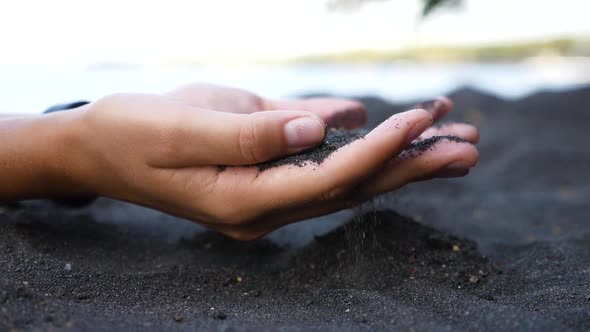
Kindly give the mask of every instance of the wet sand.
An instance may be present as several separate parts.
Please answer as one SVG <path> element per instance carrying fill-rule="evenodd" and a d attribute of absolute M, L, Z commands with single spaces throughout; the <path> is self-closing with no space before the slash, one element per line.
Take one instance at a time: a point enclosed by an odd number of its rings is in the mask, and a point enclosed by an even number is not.
<path fill-rule="evenodd" d="M 464 88 L 451 96 L 456 106 L 450 118 L 474 123 L 481 127 L 480 165 L 462 180 L 439 180 L 415 184 L 377 199 L 362 208 L 286 227 L 257 242 L 243 244 L 203 230 L 197 225 L 140 207 L 104 199 L 82 210 L 65 209 L 43 201 L 27 202 L 19 207 L 0 207 L 0 330 L 66 328 L 92 330 L 191 330 L 198 328 L 213 330 L 412 330 L 590 330 L 590 225 L 588 215 L 590 148 L 585 144 L 590 126 L 590 88 L 557 93 L 542 93 L 519 100 L 507 101 Z M 363 98 L 370 112 L 370 127 L 410 105 L 391 105 L 377 98 Z"/>

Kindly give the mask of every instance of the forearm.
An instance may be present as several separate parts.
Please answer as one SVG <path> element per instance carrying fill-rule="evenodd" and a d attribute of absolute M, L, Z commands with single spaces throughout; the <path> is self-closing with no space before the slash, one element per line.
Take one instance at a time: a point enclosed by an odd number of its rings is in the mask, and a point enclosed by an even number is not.
<path fill-rule="evenodd" d="M 71 161 L 68 152 L 74 143 L 73 119 L 77 115 L 73 113 L 38 116 L 0 116 L 0 201 L 11 201 L 30 198 L 53 197 L 75 194 L 77 190 L 72 186 L 68 166 Z"/>
<path fill-rule="evenodd" d="M 30 114 L 11 114 L 3 113 L 1 114 L 0 115 L 0 120 L 10 119 L 19 118 L 32 117 L 36 115 Z"/>

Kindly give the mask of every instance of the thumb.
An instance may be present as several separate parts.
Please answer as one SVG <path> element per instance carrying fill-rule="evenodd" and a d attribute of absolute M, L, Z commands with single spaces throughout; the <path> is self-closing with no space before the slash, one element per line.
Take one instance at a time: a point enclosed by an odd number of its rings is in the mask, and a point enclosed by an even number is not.
<path fill-rule="evenodd" d="M 190 112 L 174 125 L 174 134 L 167 135 L 167 140 L 174 140 L 163 144 L 168 152 L 159 158 L 155 166 L 160 167 L 187 167 L 203 165 L 246 165 L 259 163 L 302 151 L 310 148 L 322 142 L 325 136 L 326 126 L 322 119 L 313 113 L 301 111 L 286 111 L 258 112 L 247 114 L 239 114 L 202 110 Z"/>

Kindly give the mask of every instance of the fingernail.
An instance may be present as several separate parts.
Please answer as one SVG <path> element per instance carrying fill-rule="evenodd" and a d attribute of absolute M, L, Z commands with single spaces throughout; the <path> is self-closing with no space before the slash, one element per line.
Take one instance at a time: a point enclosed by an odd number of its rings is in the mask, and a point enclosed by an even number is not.
<path fill-rule="evenodd" d="M 413 128 L 409 131 L 406 142 L 406 145 L 408 145 L 414 140 L 420 136 L 426 129 L 432 125 L 432 118 L 431 117 L 427 118 L 426 118 L 415 124 Z"/>
<path fill-rule="evenodd" d="M 310 146 L 321 143 L 325 135 L 325 124 L 318 119 L 310 117 L 302 117 L 290 121 L 285 125 L 284 130 L 286 142 L 289 147 L 297 148 Z"/>
<path fill-rule="evenodd" d="M 439 171 L 435 174 L 435 177 L 458 177 L 467 175 L 469 173 L 470 167 L 466 164 L 463 162 L 458 161 L 460 162 L 453 162 L 448 165 Z"/>

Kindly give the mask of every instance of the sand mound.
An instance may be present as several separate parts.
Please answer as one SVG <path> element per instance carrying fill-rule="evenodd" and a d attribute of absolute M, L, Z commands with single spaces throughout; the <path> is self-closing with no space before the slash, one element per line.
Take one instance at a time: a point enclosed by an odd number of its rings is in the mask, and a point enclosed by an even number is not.
<path fill-rule="evenodd" d="M 350 222 L 326 235 L 316 238 L 315 242 L 306 247 L 294 257 L 295 266 L 291 272 L 296 276 L 298 281 L 307 284 L 312 284 L 322 287 L 376 290 L 396 287 L 408 280 L 418 279 L 441 284 L 454 289 L 471 289 L 480 285 L 497 272 L 491 263 L 478 252 L 474 242 L 446 234 L 402 216 L 392 211 L 381 211 L 357 217 Z"/>

